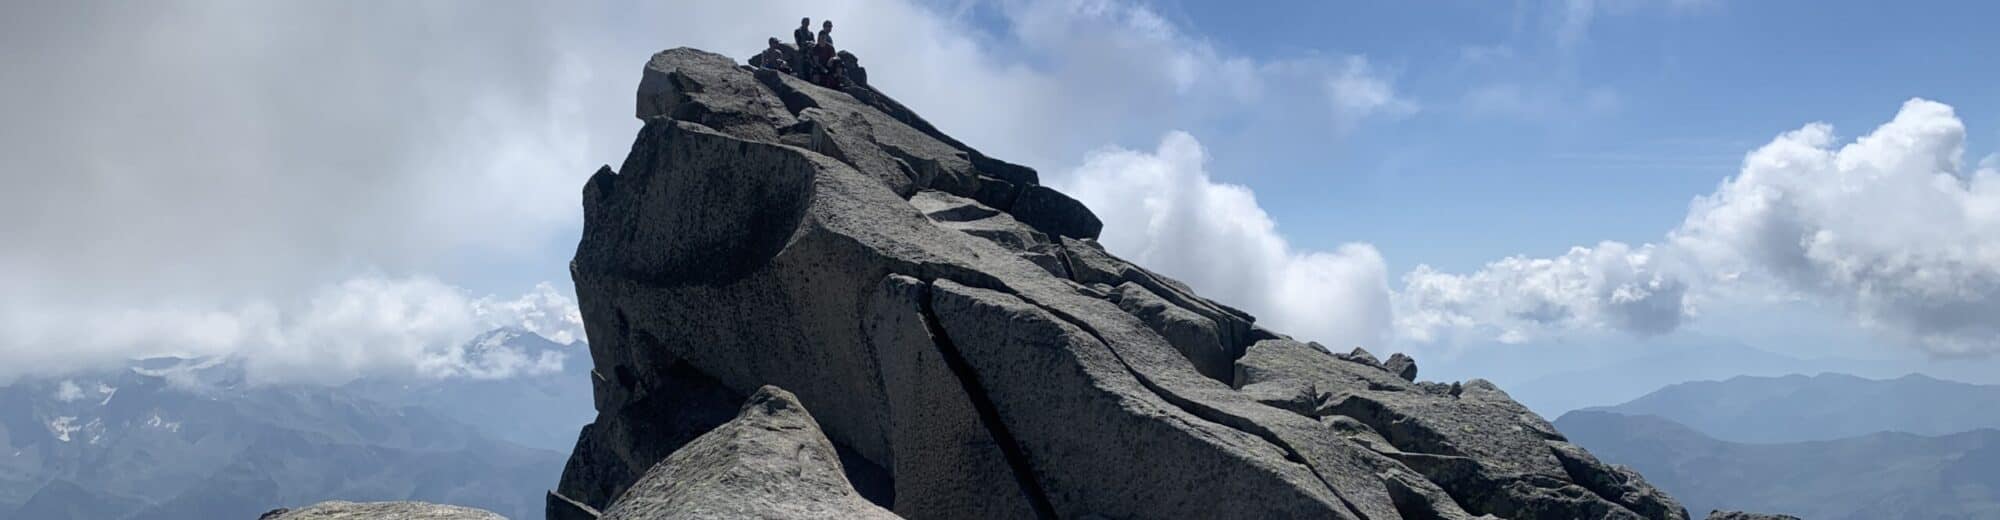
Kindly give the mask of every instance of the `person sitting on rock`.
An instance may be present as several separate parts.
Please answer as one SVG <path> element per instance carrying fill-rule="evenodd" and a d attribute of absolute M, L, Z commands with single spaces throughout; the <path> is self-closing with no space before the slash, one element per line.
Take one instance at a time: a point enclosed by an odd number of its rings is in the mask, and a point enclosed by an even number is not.
<path fill-rule="evenodd" d="M 791 69 L 787 61 L 787 50 L 776 37 L 768 38 L 768 47 L 757 58 L 757 65 L 763 68 L 789 73 Z"/>
<path fill-rule="evenodd" d="M 830 63 L 836 56 L 836 52 L 831 35 L 832 25 L 831 20 L 823 21 L 823 28 L 818 34 L 818 39 L 813 47 L 811 61 L 815 69 L 813 73 L 814 78 L 818 78 L 826 74 Z M 809 81 L 814 79 L 809 77 Z"/>
<path fill-rule="evenodd" d="M 842 61 L 839 57 L 835 57 L 828 60 L 826 70 L 822 71 L 820 85 L 832 89 L 839 90 L 843 88 L 843 79 L 845 75 Z"/>

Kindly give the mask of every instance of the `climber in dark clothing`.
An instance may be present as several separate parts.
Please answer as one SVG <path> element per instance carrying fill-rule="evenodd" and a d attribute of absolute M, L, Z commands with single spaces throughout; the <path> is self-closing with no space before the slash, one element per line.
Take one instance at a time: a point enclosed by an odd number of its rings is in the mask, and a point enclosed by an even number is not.
<path fill-rule="evenodd" d="M 802 18 L 800 26 L 793 33 L 795 45 L 797 46 L 797 55 L 792 57 L 791 62 L 795 73 L 802 79 L 812 80 L 812 71 L 814 64 L 810 61 L 813 55 L 814 35 L 810 28 L 810 17 Z"/>
<path fill-rule="evenodd" d="M 810 29 L 810 17 L 802 18 L 800 26 L 794 32 L 794 43 L 801 49 L 808 47 L 814 42 L 812 31 Z"/>
<path fill-rule="evenodd" d="M 813 47 L 810 59 L 814 68 L 814 77 L 817 78 L 826 73 L 831 61 L 836 57 L 836 52 L 831 35 L 832 24 L 829 20 L 823 22 L 823 28 L 818 34 L 818 39 Z"/>
<path fill-rule="evenodd" d="M 842 61 L 838 56 L 827 60 L 827 67 L 822 73 L 818 84 L 831 89 L 839 90 L 843 88 L 843 81 L 845 77 L 845 72 Z"/>
<path fill-rule="evenodd" d="M 769 38 L 767 48 L 757 58 L 757 66 L 789 73 L 792 70 L 788 63 L 787 50 L 777 38 Z"/>

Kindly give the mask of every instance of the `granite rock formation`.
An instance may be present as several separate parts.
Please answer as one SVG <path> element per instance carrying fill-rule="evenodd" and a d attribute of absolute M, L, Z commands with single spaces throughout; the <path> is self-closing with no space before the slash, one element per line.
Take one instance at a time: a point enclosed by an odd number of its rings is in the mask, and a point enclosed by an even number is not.
<path fill-rule="evenodd" d="M 264 514 L 264 520 L 367 520 L 388 519 L 411 520 L 507 520 L 503 516 L 483 510 L 456 506 L 404 501 L 400 502 L 381 502 L 361 503 L 341 501 L 329 501 L 297 509 L 277 510 Z"/>
<path fill-rule="evenodd" d="M 658 53 L 644 67 L 635 114 L 645 123 L 621 167 L 598 169 L 584 188 L 585 229 L 571 268 L 589 339 L 598 416 L 582 433 L 548 509 L 553 518 L 649 518 L 668 516 L 663 504 L 708 504 L 755 517 L 746 497 L 805 486 L 813 497 L 838 495 L 846 483 L 884 510 L 909 518 L 1533 518 L 1687 519 L 1682 507 L 1627 469 L 1601 463 L 1488 382 L 1416 382 L 1416 362 L 1399 354 L 1382 363 L 1365 351 L 1336 355 L 1265 328 L 1244 312 L 1204 298 L 1184 284 L 1120 259 L 1094 241 L 1103 224 L 1081 203 L 1040 183 L 1034 170 L 989 157 L 950 137 L 871 85 L 832 90 L 684 47 Z M 816 424 L 793 437 L 741 440 L 747 420 Z M 796 462 L 758 458 L 779 441 L 805 446 Z M 742 459 L 726 462 L 706 435 L 739 438 Z M 842 498 L 854 516 L 881 514 Z M 683 486 L 661 480 L 668 474 L 698 479 Z M 836 466 L 849 482 L 829 481 Z M 687 468 L 704 459 L 720 467 Z"/>
<path fill-rule="evenodd" d="M 1798 517 L 1789 515 L 1773 514 L 1749 513 L 1737 511 L 1730 511 L 1716 510 L 1711 512 L 1707 518 L 1709 520 L 1802 520 Z"/>

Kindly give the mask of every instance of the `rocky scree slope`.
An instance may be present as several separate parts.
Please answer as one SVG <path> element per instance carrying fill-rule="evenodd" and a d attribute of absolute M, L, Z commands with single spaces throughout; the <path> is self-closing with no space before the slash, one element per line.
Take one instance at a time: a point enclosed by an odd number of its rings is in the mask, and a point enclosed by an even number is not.
<path fill-rule="evenodd" d="M 646 476 L 736 416 L 746 397 L 768 384 L 790 391 L 823 431 L 854 494 L 907 518 L 1127 517 L 1132 518 L 1687 518 L 1683 508 L 1629 470 L 1601 463 L 1488 382 L 1416 383 L 1416 364 L 1400 355 L 1381 362 L 1362 350 L 1339 355 L 1261 327 L 1246 313 L 1203 298 L 1185 285 L 1112 256 L 1094 241 L 1102 225 L 1082 204 L 1040 183 L 1034 170 L 991 158 L 949 137 L 888 96 L 864 84 L 834 91 L 701 50 L 681 48 L 658 53 L 645 65 L 634 114 L 645 122 L 622 166 L 600 168 L 584 188 L 585 229 L 571 268 L 589 339 L 597 417 L 581 433 L 558 487 L 549 496 L 550 518 L 633 517 L 620 512 L 669 499 Z M 730 484 L 755 489 L 796 484 L 737 478 Z"/>

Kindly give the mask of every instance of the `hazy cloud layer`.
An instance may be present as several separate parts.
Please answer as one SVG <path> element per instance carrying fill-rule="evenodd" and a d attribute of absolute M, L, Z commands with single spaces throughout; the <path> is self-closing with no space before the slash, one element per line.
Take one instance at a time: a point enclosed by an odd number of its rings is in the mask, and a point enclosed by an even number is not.
<path fill-rule="evenodd" d="M 522 326 L 562 341 L 577 338 L 565 290 L 536 287 L 523 296 L 476 297 L 461 284 L 511 291 L 563 276 L 561 244 L 578 229 L 580 185 L 597 164 L 619 162 L 638 123 L 628 117 L 636 71 L 652 51 L 685 45 L 746 57 L 769 35 L 783 36 L 804 15 L 835 20 L 840 42 L 861 56 L 873 80 L 953 134 L 993 154 L 1050 170 L 1052 180 L 1096 147 L 1224 116 L 1275 134 L 1305 134 L 1418 109 L 1360 56 L 1296 56 L 1273 62 L 1228 55 L 1131 1 L 1003 1 L 989 6 L 1003 22 L 995 34 L 959 16 L 904 1 L 774 2 L 604 3 L 476 2 L 362 3 L 250 2 L 42 3 L 18 7 L 0 20 L 0 59 L 10 78 L 0 84 L 0 169 L 8 189 L 0 191 L 0 322 L 0 378 L 100 365 L 130 356 L 172 353 L 241 355 L 257 378 L 330 380 L 375 372 L 474 377 L 540 362 L 490 364 L 453 356 L 482 326 Z M 529 265 L 533 273 L 464 273 L 469 264 L 497 271 Z"/>
<path fill-rule="evenodd" d="M 1990 355 L 2000 349 L 2000 253 L 2000 172 L 1990 164 L 1967 166 L 1964 156 L 1966 129 L 1949 105 L 1916 98 L 1905 103 L 1892 120 L 1844 145 L 1831 126 L 1818 122 L 1784 133 L 1745 156 L 1741 171 L 1692 203 L 1688 217 L 1660 243 L 1634 247 L 1609 242 L 1551 259 L 1508 258 L 1463 276 L 1421 267 L 1407 276 L 1398 300 L 1400 336 L 1417 341 L 1434 341 L 1461 333 L 1501 340 L 1525 340 L 1541 333 L 1581 327 L 1649 334 L 1666 332 L 1693 315 L 1693 302 L 1703 297 L 1784 299 L 1807 296 L 1845 306 L 1857 322 L 1891 338 L 1941 355 Z"/>
<path fill-rule="evenodd" d="M 1386 269 L 1378 251 L 1366 244 L 1347 244 L 1331 252 L 1297 251 L 1289 244 L 1246 186 L 1215 182 L 1206 170 L 1207 156 L 1194 137 L 1177 131 L 1164 137 L 1153 152 L 1110 148 L 1092 154 L 1059 188 L 1083 201 L 1107 223 L 1101 239 L 1107 248 L 1127 259 L 1186 282 L 1206 296 L 1242 308 L 1279 330 L 1336 347 L 1384 345 L 1389 336 L 1390 314 Z"/>

